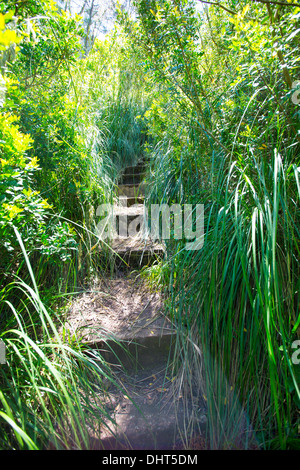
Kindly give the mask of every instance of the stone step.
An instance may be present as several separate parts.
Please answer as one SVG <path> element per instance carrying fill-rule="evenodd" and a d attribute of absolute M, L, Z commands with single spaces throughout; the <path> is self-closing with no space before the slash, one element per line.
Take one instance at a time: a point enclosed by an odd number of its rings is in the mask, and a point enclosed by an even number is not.
<path fill-rule="evenodd" d="M 137 231 L 141 233 L 145 231 L 145 224 L 146 220 L 145 215 L 145 208 L 144 204 L 133 204 L 135 205 L 127 206 L 120 205 L 118 206 L 114 206 L 113 213 L 116 219 L 116 227 L 118 235 L 122 237 L 127 237 L 131 235 L 136 235 Z M 132 224 L 133 220 L 136 223 Z M 132 234 L 131 229 L 133 232 Z"/>
<path fill-rule="evenodd" d="M 139 173 L 145 174 L 145 170 L 146 166 L 145 167 L 145 162 L 141 161 L 134 166 L 126 167 L 123 173 L 125 175 L 129 175 Z"/>
<path fill-rule="evenodd" d="M 151 371 L 146 370 L 136 375 L 120 375 L 120 379 L 128 392 L 127 396 L 116 390 L 111 390 L 107 406 L 116 424 L 107 423 L 111 430 L 103 427 L 99 437 L 94 439 L 93 448 L 108 450 L 174 450 L 181 442 L 180 435 L 184 435 L 184 431 L 192 422 L 197 431 L 204 431 L 206 420 L 206 414 L 202 410 L 195 418 L 191 403 L 186 403 L 173 386 L 174 378 L 168 376 L 165 370 L 155 366 Z"/>
<path fill-rule="evenodd" d="M 120 184 L 126 185 L 135 184 L 139 184 L 143 181 L 145 174 L 145 164 L 142 160 L 135 165 L 135 166 L 126 167 L 120 179 Z"/>
<path fill-rule="evenodd" d="M 133 174 L 123 175 L 121 179 L 120 180 L 120 184 L 125 184 L 123 185 L 132 184 L 139 184 L 143 181 L 144 177 L 144 175 L 139 173 L 137 174 Z"/>
<path fill-rule="evenodd" d="M 143 327 L 133 326 L 130 337 L 123 336 L 97 341 L 93 341 L 90 345 L 94 349 L 100 350 L 102 355 L 106 362 L 113 366 L 121 366 L 124 370 L 135 371 L 143 369 L 148 369 L 154 366 L 159 366 L 163 368 L 172 360 L 172 355 L 176 339 L 176 334 L 170 323 L 168 327 L 160 324 L 162 319 L 158 317 L 156 321 L 152 322 L 150 321 L 148 326 Z M 136 328 L 139 332 L 135 333 Z"/>
<path fill-rule="evenodd" d="M 121 238 L 121 237 L 114 240 L 111 245 L 112 248 L 116 253 L 115 263 L 118 268 L 137 268 L 152 264 L 155 260 L 164 258 L 165 253 L 165 249 L 164 245 L 160 243 L 156 243 L 149 239 L 145 240 L 141 238 Z"/>
<path fill-rule="evenodd" d="M 92 303 L 88 294 L 84 295 L 74 303 L 73 308 L 68 314 L 67 328 L 72 334 L 77 330 L 80 336 L 89 347 L 99 350 L 107 362 L 113 365 L 136 371 L 157 366 L 165 367 L 172 355 L 176 339 L 176 331 L 171 321 L 164 315 L 164 304 L 160 293 L 150 291 L 144 281 L 124 277 L 124 278 L 110 280 L 101 285 L 97 294 L 93 296 Z"/>
<path fill-rule="evenodd" d="M 136 197 L 127 197 L 127 206 L 129 207 L 135 204 L 144 204 L 145 199 L 144 196 L 140 196 Z"/>
<path fill-rule="evenodd" d="M 136 185 L 134 184 L 129 184 L 123 185 L 125 184 L 120 184 L 118 187 L 118 192 L 119 196 L 136 197 L 145 196 L 145 183 L 141 183 Z"/>
<path fill-rule="evenodd" d="M 124 195 L 119 195 L 115 205 L 121 207 L 129 207 L 138 204 L 142 204 L 143 206 L 145 202 L 145 198 L 144 196 L 140 196 L 134 197 L 135 196 L 129 197 L 128 197 Z"/>
<path fill-rule="evenodd" d="M 114 279 L 106 279 L 100 280 L 93 294 L 85 293 L 77 297 L 68 313 L 67 328 L 72 334 L 77 331 L 80 336 L 88 345 L 102 348 L 104 343 L 110 345 L 118 340 L 126 345 L 137 343 L 152 343 L 156 337 L 158 343 L 153 346 L 156 348 L 163 335 L 174 335 L 174 330 L 170 321 L 164 314 L 164 306 L 162 295 L 158 292 L 150 291 L 145 281 L 127 274 Z M 164 348 L 163 342 L 160 347 Z"/>
<path fill-rule="evenodd" d="M 118 216 L 116 217 L 124 216 L 128 217 L 135 216 L 135 217 L 139 216 L 143 216 L 145 212 L 145 208 L 144 204 L 137 204 L 129 206 L 119 205 L 114 206 L 113 211 L 113 215 Z"/>

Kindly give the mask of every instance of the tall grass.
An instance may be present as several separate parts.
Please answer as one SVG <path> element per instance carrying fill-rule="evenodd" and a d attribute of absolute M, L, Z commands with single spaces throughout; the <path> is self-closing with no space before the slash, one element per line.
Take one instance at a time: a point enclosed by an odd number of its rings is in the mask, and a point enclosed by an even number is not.
<path fill-rule="evenodd" d="M 299 335 L 299 224 L 299 171 L 295 165 L 283 161 L 278 151 L 274 149 L 272 161 L 268 163 L 252 154 L 248 156 L 247 165 L 233 164 L 228 172 L 220 172 L 216 182 L 218 190 L 213 201 L 211 193 L 199 202 L 205 203 L 205 246 L 199 251 L 186 251 L 181 243 L 173 243 L 167 263 L 161 270 L 164 274 L 163 283 L 168 286 L 170 313 L 178 326 L 177 352 L 180 382 L 195 403 L 206 407 L 208 415 L 207 428 L 208 445 L 212 448 L 247 448 L 254 446 L 265 448 L 293 448 L 297 446 L 299 394 L 299 365 L 292 363 L 292 343 Z"/>
<path fill-rule="evenodd" d="M 98 130 L 101 136 L 99 148 L 99 152 L 105 163 L 106 169 L 114 184 L 118 179 L 120 173 L 127 166 L 134 165 L 143 153 L 143 146 L 146 140 L 146 125 L 141 118 L 149 105 L 149 97 L 145 91 L 144 78 L 136 64 L 134 56 L 130 50 L 128 38 L 116 29 L 103 41 L 96 41 L 95 46 L 87 57 L 81 60 L 80 65 L 73 71 L 75 87 L 80 98 L 80 105 L 84 110 L 82 135 L 86 136 L 84 127 L 91 124 L 93 128 Z"/>
<path fill-rule="evenodd" d="M 134 101 L 134 99 L 128 100 L 128 97 L 119 96 L 116 101 L 109 99 L 106 105 L 99 113 L 97 117 L 97 125 L 104 129 L 105 141 L 105 149 L 111 161 L 120 171 L 127 166 L 131 166 L 135 165 L 137 161 L 143 154 L 143 145 L 145 141 L 145 126 L 142 121 L 136 118 L 136 117 L 144 112 L 143 105 Z"/>
<path fill-rule="evenodd" d="M 6 346 L 6 364 L 0 366 L 0 418 L 1 424 L 0 447 L 4 449 L 91 449 L 95 441 L 99 447 L 100 430 L 111 420 L 103 404 L 103 395 L 109 383 L 113 382 L 113 375 L 98 351 L 92 350 L 75 336 L 59 333 L 62 322 L 58 315 L 47 310 L 40 296 L 35 277 L 20 235 L 16 232 L 26 263 L 30 277 L 30 283 L 16 277 L 15 281 L 5 287 L 1 292 L 1 337 Z"/>
<path fill-rule="evenodd" d="M 98 353 L 90 349 L 75 337 L 63 336 L 58 332 L 61 322 L 57 299 L 67 294 L 70 287 L 78 292 L 79 284 L 86 285 L 93 275 L 103 275 L 111 265 L 111 254 L 99 253 L 99 238 L 95 229 L 97 222 L 96 212 L 99 205 L 114 199 L 117 180 L 124 167 L 134 164 L 143 152 L 145 124 L 136 116 L 144 113 L 145 106 L 143 95 L 142 77 L 135 74 L 135 65 L 129 55 L 124 60 L 123 40 L 116 46 L 114 36 L 110 41 L 97 44 L 88 57 L 78 59 L 69 67 L 67 77 L 61 72 L 50 77 L 46 87 L 37 87 L 26 93 L 22 90 L 22 107 L 18 95 L 22 132 L 30 133 L 34 141 L 30 153 L 41 160 L 41 172 L 30 185 L 52 204 L 53 213 L 45 214 L 43 229 L 38 209 L 34 208 L 39 222 L 36 231 L 27 218 L 18 225 L 19 231 L 32 241 L 30 252 L 26 253 L 21 237 L 17 234 L 20 244 L 15 243 L 7 263 L 5 247 L 2 251 L 4 258 L 2 273 L 6 272 L 0 280 L 0 333 L 7 347 L 7 364 L 0 367 L 1 401 L 1 425 L 0 447 L 5 448 L 89 448 L 91 435 L 97 435 L 104 422 L 105 411 L 99 398 L 107 382 L 113 380 L 109 368 Z M 27 215 L 32 210 L 28 205 Z M 27 239 L 24 243 L 28 249 Z"/>

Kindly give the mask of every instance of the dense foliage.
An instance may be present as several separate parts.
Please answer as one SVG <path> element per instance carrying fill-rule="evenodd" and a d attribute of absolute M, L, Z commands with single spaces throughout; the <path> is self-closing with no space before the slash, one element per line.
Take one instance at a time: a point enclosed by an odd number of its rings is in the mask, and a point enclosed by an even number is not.
<path fill-rule="evenodd" d="M 89 56 L 84 55 L 82 19 L 59 8 L 54 2 L 43 1 L 11 2 L 0 3 L 2 67 L 0 129 L 0 334 L 6 346 L 6 364 L 0 366 L 0 384 L 1 448 L 89 448 L 90 431 L 101 425 L 105 413 L 97 391 L 104 392 L 103 380 L 113 380 L 110 371 L 99 354 L 91 351 L 73 335 L 62 329 L 65 292 L 78 292 L 89 277 L 105 268 L 105 260 L 101 260 L 96 249 L 98 239 L 94 232 L 96 222 L 95 213 L 98 205 L 114 197 L 115 183 L 122 168 L 129 162 L 134 163 L 141 151 L 145 138 L 143 131 L 144 125 L 134 118 L 144 110 L 141 86 L 129 89 L 122 77 L 121 52 L 126 55 L 126 42 L 115 37 L 109 42 L 97 44 Z M 134 83 L 135 72 L 127 59 L 128 71 Z M 109 60 L 112 46 L 118 53 L 114 62 Z"/>
<path fill-rule="evenodd" d="M 299 407 L 299 363 L 291 360 L 299 335 L 299 104 L 297 87 L 299 72 L 299 6 L 286 3 L 234 1 L 222 2 L 202 2 L 202 8 L 196 13 L 195 2 L 186 0 L 137 0 L 138 21 L 133 23 L 124 14 L 121 20 L 134 42 L 134 49 L 143 66 L 148 87 L 157 91 L 145 117 L 154 143 L 148 148 L 151 162 L 149 202 L 205 204 L 205 239 L 203 248 L 195 252 L 185 250 L 183 242 L 172 240 L 167 244 L 168 256 L 165 263 L 149 271 L 152 282 L 159 281 L 166 287 L 169 298 L 170 314 L 182 332 L 178 342 L 182 382 L 195 402 L 206 401 L 209 412 L 208 425 L 208 440 L 212 448 L 243 447 L 252 445 L 245 429 L 245 416 L 250 422 L 255 434 L 255 445 L 277 448 L 292 448 L 298 445 Z"/>
<path fill-rule="evenodd" d="M 299 198 L 300 82 L 299 33 L 300 5 L 294 2 L 251 1 L 134 0 L 136 14 L 133 19 L 120 7 L 117 26 L 105 40 L 89 40 L 83 19 L 49 0 L 0 1 L 1 96 L 0 101 L 0 334 L 7 346 L 9 363 L 0 366 L 0 448 L 88 448 L 88 428 L 103 411 L 96 394 L 104 379 L 112 380 L 107 365 L 68 334 L 62 339 L 57 331 L 63 313 L 61 298 L 68 291 L 77 291 L 90 276 L 104 272 L 106 260 L 99 257 L 95 232 L 97 205 L 114 199 L 116 182 L 123 168 L 135 163 L 142 154 L 148 156 L 148 203 L 188 203 L 205 205 L 205 242 L 200 251 L 185 251 L 185 240 L 168 240 L 166 259 L 144 271 L 152 285 L 165 288 L 168 313 L 178 328 L 176 375 L 178 379 L 178 392 L 193 399 L 195 414 L 203 402 L 208 409 L 207 448 L 292 448 L 299 447 L 300 379 L 298 354 L 293 354 L 299 337 Z M 187 447 L 195 430 L 191 428 L 185 435 Z M 253 437 L 244 431 L 252 427 Z"/>

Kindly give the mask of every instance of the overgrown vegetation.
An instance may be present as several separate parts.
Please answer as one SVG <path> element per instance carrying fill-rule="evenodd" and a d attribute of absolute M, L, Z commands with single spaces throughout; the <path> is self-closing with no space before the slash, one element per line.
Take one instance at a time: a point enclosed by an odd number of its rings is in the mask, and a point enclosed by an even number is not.
<path fill-rule="evenodd" d="M 202 1 L 202 9 L 195 13 L 195 1 L 151 1 L 142 0 L 135 2 L 139 21 L 133 24 L 123 15 L 122 21 L 133 40 L 135 49 L 143 63 L 148 87 L 156 90 L 151 106 L 144 115 L 154 142 L 149 148 L 150 167 L 148 203 L 201 203 L 205 205 L 205 243 L 200 251 L 185 251 L 183 240 L 167 242 L 168 257 L 161 267 L 150 270 L 152 283 L 156 279 L 167 289 L 171 314 L 180 332 L 177 348 L 182 385 L 196 403 L 204 399 L 208 408 L 207 445 L 213 448 L 246 448 L 254 445 L 263 448 L 293 448 L 299 446 L 299 363 L 291 360 L 299 333 L 299 102 L 296 88 L 299 71 L 299 6 L 266 2 L 215 2 L 209 7 Z M 245 432 L 245 418 L 254 432 L 254 443 Z"/>
<path fill-rule="evenodd" d="M 145 137 L 143 124 L 134 118 L 144 109 L 140 86 L 128 88 L 128 83 L 122 78 L 121 51 L 125 54 L 126 44 L 114 36 L 110 42 L 96 44 L 94 49 L 87 57 L 82 47 L 84 37 L 81 19 L 58 8 L 54 2 L 43 1 L 15 2 L 1 2 L 0 17 L 3 73 L 1 121 L 0 224 L 0 314 L 1 336 L 6 346 L 8 362 L 0 368 L 1 400 L 1 449 L 86 448 L 93 446 L 92 436 L 98 436 L 106 414 L 99 397 L 113 379 L 112 373 L 100 354 L 90 349 L 62 327 L 66 294 L 78 292 L 92 275 L 101 275 L 105 265 L 97 249 L 98 239 L 94 232 L 98 205 L 114 198 L 115 184 L 121 169 L 140 155 Z M 114 63 L 109 59 L 112 48 L 118 52 Z M 128 61 L 128 74 L 135 74 Z"/>
<path fill-rule="evenodd" d="M 300 6 L 292 2 L 229 0 L 210 2 L 187 0 L 135 0 L 136 17 L 132 19 L 120 8 L 118 25 L 105 40 L 92 41 L 94 47 L 86 48 L 88 37 L 81 18 L 46 0 L 20 1 L 0 2 L 0 24 L 1 68 L 3 77 L 0 122 L 0 335 L 7 347 L 8 364 L 0 366 L 0 405 L 1 448 L 89 448 L 89 429 L 102 425 L 104 410 L 96 392 L 103 389 L 105 380 L 114 380 L 104 360 L 74 338 L 58 335 L 65 293 L 77 291 L 92 276 L 104 273 L 105 263 L 96 248 L 99 242 L 95 233 L 97 205 L 114 199 L 116 182 L 123 168 L 134 164 L 143 153 L 149 162 L 147 203 L 188 203 L 205 205 L 205 243 L 200 251 L 186 251 L 185 240 L 169 240 L 166 259 L 146 271 L 152 283 L 166 290 L 168 312 L 178 329 L 176 372 L 179 386 L 195 402 L 194 410 L 204 400 L 208 409 L 207 448 L 294 448 L 299 446 L 299 363 L 294 346 L 299 337 L 299 139 L 299 28 Z M 187 447 L 196 429 L 191 429 L 185 437 Z M 245 420 L 250 424 L 254 436 L 246 434 Z"/>

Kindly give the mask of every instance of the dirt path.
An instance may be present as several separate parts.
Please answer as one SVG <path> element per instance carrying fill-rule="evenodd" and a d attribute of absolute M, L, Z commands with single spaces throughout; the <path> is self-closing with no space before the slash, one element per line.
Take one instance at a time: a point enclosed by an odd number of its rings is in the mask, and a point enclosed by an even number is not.
<path fill-rule="evenodd" d="M 125 238 L 114 241 L 114 248 L 118 255 L 116 262 L 117 268 L 130 267 L 125 272 L 119 269 L 117 278 L 98 281 L 93 287 L 92 292 L 84 293 L 74 301 L 69 311 L 66 326 L 71 333 L 79 334 L 91 347 L 100 349 L 104 357 L 113 367 L 118 387 L 111 386 L 103 398 L 108 413 L 115 423 L 112 428 L 110 420 L 106 421 L 110 429 L 103 427 L 100 435 L 92 436 L 91 447 L 109 449 L 171 449 L 178 448 L 195 413 L 176 387 L 176 370 L 173 366 L 173 356 L 176 337 L 176 330 L 165 314 L 162 293 L 150 291 L 144 280 L 137 275 L 136 269 L 145 263 L 150 264 L 152 260 L 164 253 L 163 247 L 149 242 L 145 243 L 140 239 Z M 122 207 L 117 217 L 127 216 L 128 223 L 141 214 L 144 195 L 142 165 L 127 169 L 119 188 L 119 193 L 126 197 L 127 207 Z M 198 413 L 197 423 L 201 426 L 207 418 L 204 413 Z M 122 263 L 121 258 L 125 260 L 126 264 Z"/>

